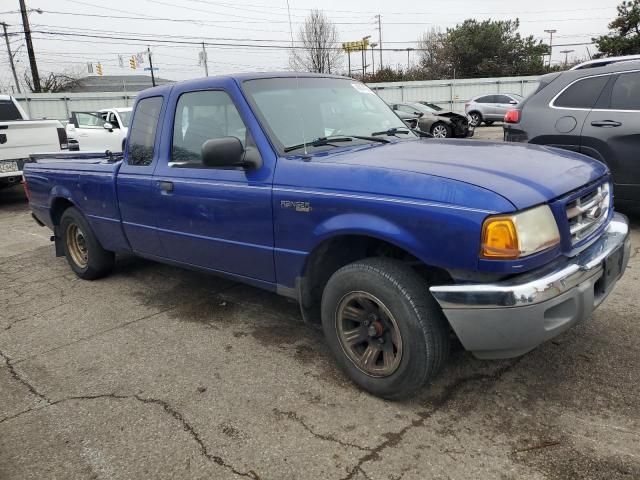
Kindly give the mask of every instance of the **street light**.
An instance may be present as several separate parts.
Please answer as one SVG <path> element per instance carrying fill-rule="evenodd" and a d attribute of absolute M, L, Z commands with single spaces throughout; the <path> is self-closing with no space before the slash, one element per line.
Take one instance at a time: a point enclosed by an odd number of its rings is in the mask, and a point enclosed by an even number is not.
<path fill-rule="evenodd" d="M 374 52 L 374 48 L 379 44 L 376 42 L 374 42 L 370 44 L 371 49 L 372 67 L 372 75 L 376 74 L 375 73 L 375 65 Z"/>
<path fill-rule="evenodd" d="M 368 40 L 372 37 L 369 35 L 362 38 L 362 47 L 361 51 L 362 55 L 362 69 L 363 81 L 366 74 L 366 49 L 368 44 Z"/>
<path fill-rule="evenodd" d="M 414 50 L 415 49 L 410 47 L 406 49 L 407 53 L 407 72 L 410 68 L 410 52 Z"/>
<path fill-rule="evenodd" d="M 564 61 L 565 67 L 566 67 L 568 63 L 568 54 L 573 52 L 576 50 L 570 49 L 566 50 L 563 50 L 559 52 L 565 54 L 565 63 Z"/>
<path fill-rule="evenodd" d="M 552 51 L 553 39 L 553 34 L 557 32 L 557 30 L 555 29 L 547 29 L 543 31 L 550 34 L 549 53 L 549 66 L 551 66 Z"/>

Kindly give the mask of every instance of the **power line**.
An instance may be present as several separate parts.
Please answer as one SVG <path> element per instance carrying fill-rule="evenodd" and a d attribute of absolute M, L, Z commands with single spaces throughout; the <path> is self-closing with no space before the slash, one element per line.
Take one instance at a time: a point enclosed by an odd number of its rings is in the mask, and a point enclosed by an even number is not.
<path fill-rule="evenodd" d="M 202 41 L 159 38 L 153 38 L 147 37 L 139 38 L 128 36 L 129 37 L 110 35 L 103 35 L 83 33 L 62 32 L 39 30 L 35 30 L 32 32 L 50 36 L 60 36 L 103 39 L 106 40 L 124 40 L 136 42 L 166 44 L 201 45 Z M 239 47 L 273 49 L 291 50 L 300 49 L 307 49 L 303 46 L 267 44 L 225 43 L 205 41 L 205 45 L 227 47 Z M 585 42 L 583 43 L 555 44 L 554 46 L 590 45 L 594 42 Z M 383 48 L 383 51 L 403 51 L 407 49 Z M 343 50 L 339 47 L 327 47 L 326 50 Z M 415 48 L 416 52 L 428 49 Z"/>

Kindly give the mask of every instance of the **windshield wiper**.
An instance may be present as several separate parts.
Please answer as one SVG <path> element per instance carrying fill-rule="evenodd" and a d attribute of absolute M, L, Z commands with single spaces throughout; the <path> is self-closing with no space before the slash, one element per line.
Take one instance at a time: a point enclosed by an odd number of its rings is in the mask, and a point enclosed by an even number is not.
<path fill-rule="evenodd" d="M 395 128 L 395 127 L 384 131 L 380 131 L 372 133 L 372 136 L 386 135 L 387 136 L 397 136 L 397 134 L 408 134 L 410 133 L 409 129 L 403 128 Z"/>
<path fill-rule="evenodd" d="M 389 143 L 389 140 L 384 139 L 371 136 L 348 135 L 346 136 L 338 136 L 320 137 L 314 140 L 308 142 L 287 147 L 284 148 L 284 152 L 288 152 L 309 146 L 316 147 L 329 145 L 330 146 L 336 146 L 332 143 L 339 142 L 349 142 L 355 139 L 365 140 L 383 143 Z"/>

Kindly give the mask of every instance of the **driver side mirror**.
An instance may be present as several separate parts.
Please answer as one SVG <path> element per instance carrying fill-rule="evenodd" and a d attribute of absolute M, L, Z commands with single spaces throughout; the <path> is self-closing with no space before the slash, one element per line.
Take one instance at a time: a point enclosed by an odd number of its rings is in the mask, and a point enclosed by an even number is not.
<path fill-rule="evenodd" d="M 252 155 L 249 148 L 245 150 L 240 140 L 236 137 L 229 136 L 206 140 L 202 146 L 201 155 L 202 161 L 205 166 L 211 168 L 229 168 L 240 167 L 246 169 L 258 168 L 260 166 L 259 155 Z"/>
<path fill-rule="evenodd" d="M 114 127 L 112 123 L 108 122 L 105 122 L 103 126 L 103 128 L 109 131 L 110 132 L 112 132 Z"/>

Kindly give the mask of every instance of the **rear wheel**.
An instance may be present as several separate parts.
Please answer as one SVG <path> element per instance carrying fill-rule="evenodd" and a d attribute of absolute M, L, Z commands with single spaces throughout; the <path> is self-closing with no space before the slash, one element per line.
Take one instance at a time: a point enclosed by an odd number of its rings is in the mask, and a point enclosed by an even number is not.
<path fill-rule="evenodd" d="M 60 229 L 65 256 L 70 266 L 77 276 L 84 279 L 91 280 L 105 276 L 112 270 L 115 260 L 114 253 L 103 249 L 85 218 L 75 207 L 68 207 L 61 216 Z"/>
<path fill-rule="evenodd" d="M 423 279 L 409 267 L 395 260 L 383 258 L 372 258 L 353 263 L 342 268 L 333 274 L 324 291 L 322 301 L 322 324 L 327 341 L 338 364 L 354 382 L 371 393 L 389 399 L 397 399 L 409 396 L 421 387 L 438 372 L 447 357 L 449 348 L 448 325 L 439 307 L 431 296 Z"/>
<path fill-rule="evenodd" d="M 443 123 L 439 122 L 432 125 L 430 132 L 435 138 L 450 138 L 452 135 L 452 131 L 450 127 Z"/>

